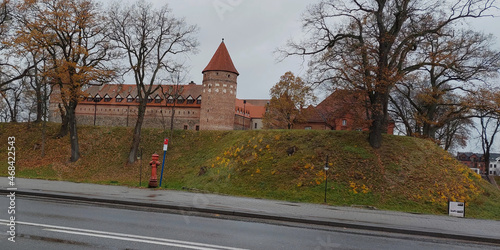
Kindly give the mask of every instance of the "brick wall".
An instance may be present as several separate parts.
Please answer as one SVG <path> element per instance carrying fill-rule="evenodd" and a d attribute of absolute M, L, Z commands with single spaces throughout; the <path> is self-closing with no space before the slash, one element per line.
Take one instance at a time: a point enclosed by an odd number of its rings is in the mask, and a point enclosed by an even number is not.
<path fill-rule="evenodd" d="M 235 105 L 237 86 L 237 74 L 223 71 L 208 71 L 203 73 L 203 87 L 200 120 L 200 125 L 202 130 L 233 130 L 234 126 L 234 119 Z"/>
<path fill-rule="evenodd" d="M 80 103 L 77 107 L 76 111 L 77 117 L 77 123 L 83 125 L 94 125 L 94 115 L 95 117 L 95 124 L 99 126 L 127 126 L 131 127 L 135 126 L 137 119 L 138 106 L 134 105 L 107 105 L 103 104 L 99 105 Z M 145 127 L 169 129 L 172 112 L 172 108 L 168 107 L 148 106 L 146 110 L 143 127 Z M 174 129 L 184 129 L 186 125 L 188 130 L 195 130 L 198 125 L 199 127 L 200 108 L 195 107 L 187 108 L 183 108 L 175 107 L 174 124 Z"/>

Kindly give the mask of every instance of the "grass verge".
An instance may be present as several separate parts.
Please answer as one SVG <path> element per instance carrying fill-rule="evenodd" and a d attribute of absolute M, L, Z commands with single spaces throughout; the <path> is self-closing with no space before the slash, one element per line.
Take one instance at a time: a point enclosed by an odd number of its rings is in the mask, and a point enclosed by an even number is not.
<path fill-rule="evenodd" d="M 328 204 L 346 206 L 354 205 L 375 207 L 382 209 L 421 213 L 446 214 L 447 200 L 467 201 L 467 217 L 500 219 L 500 192 L 487 183 L 432 142 L 408 137 L 385 135 L 383 145 L 380 149 L 372 149 L 367 142 L 367 133 L 346 131 L 262 130 L 253 131 L 175 131 L 166 156 L 163 182 L 167 189 L 200 190 L 231 195 L 314 203 L 322 203 L 324 199 L 325 173 L 323 169 L 327 154 L 330 159 L 329 163 L 327 195 Z M 0 175 L 7 176 L 7 137 L 16 136 L 16 177 L 35 178 L 139 187 L 142 169 L 142 188 L 146 187 L 150 172 L 149 162 L 152 153 L 159 153 L 162 160 L 162 142 L 170 133 L 159 129 L 143 129 L 141 145 L 144 159 L 133 164 L 126 164 L 133 129 L 121 127 L 100 127 L 86 126 L 78 127 L 82 158 L 76 163 L 69 163 L 69 137 L 55 139 L 59 124 L 49 124 L 45 156 L 41 158 L 41 127 L 33 124 L 0 124 L 0 140 L 6 143 L 0 149 Z M 297 148 L 293 155 L 288 156 L 287 150 L 293 147 Z"/>

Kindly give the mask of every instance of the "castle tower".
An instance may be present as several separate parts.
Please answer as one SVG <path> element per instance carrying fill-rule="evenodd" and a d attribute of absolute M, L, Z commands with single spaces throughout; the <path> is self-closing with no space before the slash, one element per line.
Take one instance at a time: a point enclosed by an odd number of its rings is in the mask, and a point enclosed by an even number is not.
<path fill-rule="evenodd" d="M 205 130 L 233 130 L 234 126 L 235 105 L 237 86 L 237 77 L 239 74 L 234 66 L 223 40 L 207 66 L 202 72 L 203 76 L 203 87 L 200 120 L 200 129 Z"/>

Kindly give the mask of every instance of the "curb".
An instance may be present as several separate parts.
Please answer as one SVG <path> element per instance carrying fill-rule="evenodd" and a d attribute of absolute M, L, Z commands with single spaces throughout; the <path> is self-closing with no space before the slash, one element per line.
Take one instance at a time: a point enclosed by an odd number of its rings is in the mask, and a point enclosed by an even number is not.
<path fill-rule="evenodd" d="M 325 221 L 301 218 L 266 214 L 261 214 L 237 211 L 232 211 L 216 209 L 166 204 L 160 204 L 144 202 L 138 202 L 122 200 L 116 200 L 101 198 L 93 198 L 81 196 L 66 195 L 50 193 L 23 191 L 16 190 L 16 195 L 42 197 L 89 202 L 118 205 L 124 205 L 162 209 L 166 209 L 211 214 L 217 214 L 229 216 L 267 220 L 315 225 L 333 227 L 339 227 L 353 229 L 392 233 L 404 234 L 408 235 L 433 237 L 438 238 L 449 239 L 491 244 L 500 245 L 500 239 L 490 238 L 477 236 L 463 235 L 415 230 L 377 226 L 363 224 L 329 221 Z M 10 190 L 0 189 L 0 193 L 7 194 L 13 191 Z"/>

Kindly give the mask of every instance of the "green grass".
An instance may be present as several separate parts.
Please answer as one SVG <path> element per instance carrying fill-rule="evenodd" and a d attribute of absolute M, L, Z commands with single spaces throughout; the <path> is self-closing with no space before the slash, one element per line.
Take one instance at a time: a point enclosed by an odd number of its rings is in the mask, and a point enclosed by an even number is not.
<path fill-rule="evenodd" d="M 324 168 L 326 156 L 329 155 L 329 163 L 327 199 L 328 204 L 346 206 L 372 206 L 382 209 L 419 213 L 446 214 L 447 199 L 467 201 L 467 217 L 500 219 L 500 192 L 484 181 L 430 141 L 406 137 L 384 135 L 382 148 L 375 150 L 368 145 L 366 133 L 350 131 L 263 130 L 257 131 L 174 131 L 165 160 L 164 188 L 179 190 L 198 190 L 231 195 L 314 203 L 323 203 L 325 182 Z M 23 124 L 0 124 L 0 141 L 6 142 L 8 136 L 16 136 L 16 155 L 17 177 L 36 178 L 139 187 L 140 171 L 142 166 L 142 188 L 146 188 L 150 174 L 149 162 L 153 153 L 158 153 L 162 161 L 162 140 L 171 132 L 157 129 L 143 129 L 141 144 L 143 159 L 133 164 L 126 164 L 132 133 L 132 128 L 79 126 L 79 136 L 82 158 L 76 163 L 69 163 L 69 137 L 58 139 L 52 138 L 58 131 L 58 124 L 50 124 L 48 128 L 48 138 L 45 158 L 40 156 L 41 135 L 39 126 Z M 4 147 L 0 147 L 0 175 L 7 176 L 7 143 Z M 292 156 L 287 156 L 287 149 L 295 146 L 297 150 Z M 206 173 L 199 175 L 201 168 L 207 169 Z"/>

